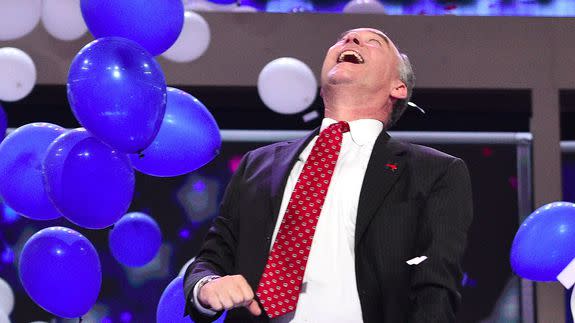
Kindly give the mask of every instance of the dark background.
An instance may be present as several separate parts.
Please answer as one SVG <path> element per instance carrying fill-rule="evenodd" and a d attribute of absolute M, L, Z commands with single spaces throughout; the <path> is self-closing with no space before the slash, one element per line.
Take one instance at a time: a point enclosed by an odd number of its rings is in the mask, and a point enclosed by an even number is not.
<path fill-rule="evenodd" d="M 529 131 L 529 119 L 531 115 L 531 94 L 529 90 L 449 89 L 435 89 L 415 88 L 412 101 L 427 111 L 424 115 L 414 109 L 408 109 L 398 124 L 391 130 L 430 131 Z M 267 109 L 259 97 L 255 87 L 182 86 L 171 85 L 192 94 L 207 106 L 216 119 L 221 129 L 283 129 L 298 130 L 313 129 L 320 124 L 321 118 L 308 122 L 303 121 L 302 116 L 311 111 L 323 112 L 323 105 L 320 97 L 303 113 L 292 115 L 281 115 Z M 30 122 L 41 121 L 55 123 L 68 128 L 79 126 L 68 105 L 66 95 L 66 87 L 62 85 L 40 85 L 35 87 L 32 93 L 21 101 L 0 103 L 5 107 L 10 127 L 17 127 Z M 568 111 L 575 111 L 575 91 L 561 91 L 561 103 L 563 108 L 562 119 L 568 124 L 574 114 Z M 562 134 L 562 139 L 575 139 L 575 132 L 565 130 Z"/>

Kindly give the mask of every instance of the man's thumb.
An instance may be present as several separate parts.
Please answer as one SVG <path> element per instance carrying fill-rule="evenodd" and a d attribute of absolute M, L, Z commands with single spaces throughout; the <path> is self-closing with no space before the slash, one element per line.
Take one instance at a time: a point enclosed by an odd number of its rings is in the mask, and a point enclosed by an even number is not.
<path fill-rule="evenodd" d="M 246 306 L 252 315 L 258 316 L 261 315 L 262 312 L 257 301 L 256 300 L 253 300 Z"/>

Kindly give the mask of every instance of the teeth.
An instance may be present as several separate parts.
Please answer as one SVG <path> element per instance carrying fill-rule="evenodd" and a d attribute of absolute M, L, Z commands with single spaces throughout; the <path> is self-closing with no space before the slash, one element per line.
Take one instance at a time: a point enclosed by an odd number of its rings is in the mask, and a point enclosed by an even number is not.
<path fill-rule="evenodd" d="M 349 55 L 354 56 L 357 60 L 359 63 L 363 63 L 364 61 L 362 57 L 358 52 L 351 50 L 346 50 L 340 54 L 337 61 L 339 62 L 337 63 L 344 61 L 344 58 Z"/>

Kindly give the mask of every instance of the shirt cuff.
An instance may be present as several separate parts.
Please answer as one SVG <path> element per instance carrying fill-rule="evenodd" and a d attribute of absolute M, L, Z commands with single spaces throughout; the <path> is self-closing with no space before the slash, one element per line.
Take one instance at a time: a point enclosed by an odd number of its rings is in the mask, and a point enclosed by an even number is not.
<path fill-rule="evenodd" d="M 217 314 L 217 311 L 216 311 L 203 307 L 200 302 L 198 299 L 199 291 L 201 287 L 210 281 L 221 277 L 216 275 L 211 275 L 201 278 L 195 285 L 193 289 L 193 296 L 192 303 L 195 308 L 201 313 L 205 315 L 213 316 Z"/>

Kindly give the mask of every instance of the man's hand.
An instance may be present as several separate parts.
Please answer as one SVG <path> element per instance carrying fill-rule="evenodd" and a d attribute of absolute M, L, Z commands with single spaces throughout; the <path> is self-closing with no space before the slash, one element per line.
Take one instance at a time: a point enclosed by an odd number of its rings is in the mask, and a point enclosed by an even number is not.
<path fill-rule="evenodd" d="M 216 311 L 224 310 L 240 307 L 246 307 L 253 315 L 258 316 L 261 314 L 261 310 L 257 302 L 254 298 L 254 292 L 242 275 L 231 275 L 215 279 L 202 286 L 198 294 L 198 301 L 205 307 L 210 308 Z"/>

